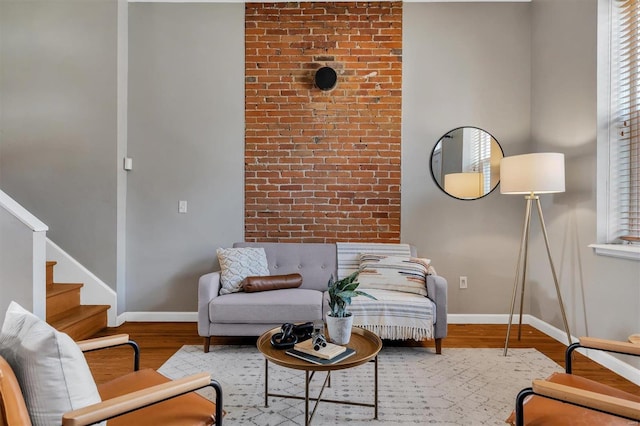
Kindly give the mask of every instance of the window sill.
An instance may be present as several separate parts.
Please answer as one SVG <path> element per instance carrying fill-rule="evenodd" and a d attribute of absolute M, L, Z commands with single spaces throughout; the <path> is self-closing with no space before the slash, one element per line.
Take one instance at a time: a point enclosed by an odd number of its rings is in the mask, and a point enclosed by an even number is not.
<path fill-rule="evenodd" d="M 620 244 L 590 244 L 589 247 L 594 249 L 595 254 L 599 255 L 640 261 L 640 245 Z"/>

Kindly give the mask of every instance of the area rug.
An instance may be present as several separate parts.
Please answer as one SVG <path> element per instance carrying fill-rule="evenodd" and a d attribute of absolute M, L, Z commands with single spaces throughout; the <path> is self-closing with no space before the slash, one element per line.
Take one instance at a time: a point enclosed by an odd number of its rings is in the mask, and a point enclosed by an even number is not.
<path fill-rule="evenodd" d="M 379 419 L 373 420 L 373 408 L 325 403 L 321 403 L 313 419 L 312 425 L 370 425 L 383 424 L 406 425 L 410 424 L 463 425 L 502 425 L 513 409 L 516 395 L 520 389 L 531 385 L 532 379 L 545 377 L 562 369 L 553 361 L 534 349 L 510 349 L 507 357 L 502 356 L 502 349 L 443 349 L 443 355 L 435 355 L 430 348 L 384 347 L 379 356 Z M 254 346 L 213 346 L 210 353 L 204 353 L 201 346 L 184 346 L 160 368 L 160 372 L 171 378 L 178 378 L 207 370 L 222 386 L 226 415 L 224 420 L 227 425 L 257 425 L 261 426 L 304 425 L 304 401 L 271 397 L 268 408 L 264 408 L 264 358 Z M 358 367 L 334 372 L 331 377 L 331 387 L 325 390 L 322 398 L 345 399 L 367 403 L 373 403 L 373 362 Z M 269 363 L 269 392 L 304 396 L 304 372 L 285 368 Z M 311 386 L 311 396 L 317 395 L 324 373 L 316 376 Z M 205 390 L 203 396 L 213 400 L 213 390 Z"/>

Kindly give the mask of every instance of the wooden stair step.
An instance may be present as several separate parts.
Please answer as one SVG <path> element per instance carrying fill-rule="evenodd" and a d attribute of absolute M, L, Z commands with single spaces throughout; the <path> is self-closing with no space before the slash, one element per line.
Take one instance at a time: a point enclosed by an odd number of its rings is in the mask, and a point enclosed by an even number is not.
<path fill-rule="evenodd" d="M 67 283 L 63 284 L 55 283 L 48 287 L 47 288 L 47 296 L 46 315 L 47 321 L 59 314 L 80 305 L 80 290 L 84 285 L 81 283 Z"/>
<path fill-rule="evenodd" d="M 85 285 L 82 283 L 54 283 L 51 288 L 52 289 L 47 289 L 47 298 L 52 297 L 82 288 Z"/>
<path fill-rule="evenodd" d="M 48 290 L 53 284 L 53 274 L 54 266 L 58 263 L 55 261 L 46 261 L 46 286 Z"/>
<path fill-rule="evenodd" d="M 108 305 L 81 305 L 55 315 L 48 320 L 49 324 L 58 330 L 67 334 L 75 340 L 80 340 L 85 339 L 91 336 L 107 327 L 107 310 L 111 307 Z"/>

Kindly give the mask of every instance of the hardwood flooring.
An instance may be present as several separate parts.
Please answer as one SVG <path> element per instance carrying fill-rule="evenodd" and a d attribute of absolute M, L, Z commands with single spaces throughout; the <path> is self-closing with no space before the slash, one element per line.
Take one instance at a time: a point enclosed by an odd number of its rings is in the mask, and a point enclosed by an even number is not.
<path fill-rule="evenodd" d="M 203 345 L 203 339 L 197 335 L 197 327 L 195 323 L 126 323 L 119 327 L 106 329 L 93 337 L 122 333 L 126 333 L 139 344 L 141 351 L 141 368 L 150 368 L 157 369 L 183 345 Z M 503 348 L 507 325 L 450 324 L 448 328 L 448 337 L 443 340 L 443 357 L 447 348 Z M 129 347 L 90 352 L 86 356 L 96 381 L 102 383 L 132 370 L 132 353 Z M 512 328 L 509 348 L 535 348 L 564 367 L 564 351 L 566 347 L 550 337 L 530 326 L 524 325 L 522 331 L 522 339 L 517 341 L 517 327 Z M 574 373 L 640 395 L 640 387 L 613 373 L 609 370 L 577 353 L 574 363 Z M 218 344 L 255 344 L 256 337 L 212 338 L 212 346 Z M 385 342 L 386 345 L 416 345 L 433 347 L 433 342 Z"/>

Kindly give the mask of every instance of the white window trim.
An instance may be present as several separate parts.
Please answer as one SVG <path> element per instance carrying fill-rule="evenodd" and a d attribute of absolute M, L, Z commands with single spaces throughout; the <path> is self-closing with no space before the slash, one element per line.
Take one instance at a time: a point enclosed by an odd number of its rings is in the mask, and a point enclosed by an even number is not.
<path fill-rule="evenodd" d="M 589 247 L 594 249 L 594 252 L 598 255 L 627 259 L 640 261 L 640 247 L 631 245 L 611 244 L 590 244 Z"/>
<path fill-rule="evenodd" d="M 611 0 L 598 0 L 597 63 L 597 184 L 596 192 L 597 196 L 597 239 L 598 243 L 589 245 L 597 255 L 608 256 L 640 261 L 640 245 L 606 244 L 609 240 L 609 186 L 610 182 L 609 173 L 609 164 L 610 158 L 609 143 L 612 131 L 609 126 L 610 120 L 611 93 L 610 86 L 610 59 L 611 9 L 612 5 Z"/>

